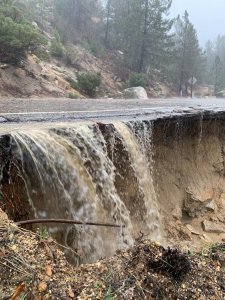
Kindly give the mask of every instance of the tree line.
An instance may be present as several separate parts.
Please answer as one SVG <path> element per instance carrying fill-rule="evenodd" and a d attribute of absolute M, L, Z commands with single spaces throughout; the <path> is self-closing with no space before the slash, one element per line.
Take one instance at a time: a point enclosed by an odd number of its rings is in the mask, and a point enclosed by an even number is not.
<path fill-rule="evenodd" d="M 109 51 L 119 51 L 121 55 L 119 65 L 143 77 L 143 73 L 150 79 L 154 72 L 158 71 L 162 79 L 171 82 L 178 93 L 188 94 L 190 89 L 189 79 L 196 77 L 199 83 L 215 85 L 215 94 L 225 87 L 225 37 L 218 37 L 216 43 L 209 41 L 204 49 L 200 47 L 196 30 L 191 22 L 187 10 L 183 15 L 173 19 L 169 16 L 172 0 L 41 0 L 0 0 L 0 60 L 2 60 L 8 46 L 7 41 L 12 33 L 14 23 L 17 34 L 11 36 L 14 40 L 12 48 L 17 48 L 20 55 L 29 49 L 40 48 L 40 44 L 47 43 L 43 33 L 52 31 L 52 55 L 63 55 L 63 47 L 69 43 L 76 44 L 82 44 L 90 49 L 96 56 L 100 56 Z M 18 26 L 30 34 L 24 35 L 23 41 L 18 41 Z M 32 26 L 32 21 L 36 23 L 39 28 Z M 19 50 L 18 44 L 25 44 Z M 14 16 L 19 13 L 20 18 Z M 33 42 L 27 44 L 28 39 Z M 13 50 L 14 55 L 18 52 Z"/>

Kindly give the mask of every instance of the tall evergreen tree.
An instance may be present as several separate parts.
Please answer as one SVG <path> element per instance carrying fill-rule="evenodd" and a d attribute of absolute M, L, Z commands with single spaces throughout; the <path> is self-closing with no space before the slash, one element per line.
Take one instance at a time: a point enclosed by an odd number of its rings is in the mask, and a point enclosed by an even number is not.
<path fill-rule="evenodd" d="M 55 26 L 64 40 L 74 41 L 92 38 L 96 35 L 97 27 L 101 18 L 101 6 L 99 0 L 55 0 Z"/>
<path fill-rule="evenodd" d="M 175 53 L 174 62 L 175 66 L 174 71 L 174 79 L 178 84 L 178 90 L 180 94 L 185 89 L 186 94 L 188 89 L 188 80 L 194 76 L 200 81 L 201 76 L 201 72 L 203 67 L 203 55 L 201 49 L 199 45 L 197 34 L 195 29 L 192 23 L 190 22 L 188 14 L 186 10 L 183 17 L 178 16 L 178 17 L 175 23 L 175 28 L 176 32 L 175 39 Z"/>
<path fill-rule="evenodd" d="M 167 19 L 167 14 L 170 8 L 172 1 L 170 0 L 126 0 L 122 1 L 118 0 L 112 0 L 112 4 L 114 12 L 113 25 L 113 42 L 114 46 L 121 49 L 125 54 L 125 63 L 135 71 L 142 72 L 146 70 L 149 65 L 153 67 L 159 66 L 168 55 L 171 44 L 171 39 L 170 30 L 172 25 L 172 21 Z"/>
<path fill-rule="evenodd" d="M 219 35 L 216 40 L 215 42 L 209 41 L 207 43 L 205 47 L 206 63 L 206 68 L 205 81 L 207 84 L 214 85 L 214 90 L 215 94 L 219 92 L 220 91 L 225 89 L 225 36 L 221 36 Z"/>

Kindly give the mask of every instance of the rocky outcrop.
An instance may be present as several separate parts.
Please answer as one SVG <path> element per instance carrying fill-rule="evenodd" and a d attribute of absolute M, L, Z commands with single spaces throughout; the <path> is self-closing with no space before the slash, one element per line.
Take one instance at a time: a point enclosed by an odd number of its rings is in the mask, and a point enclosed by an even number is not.
<path fill-rule="evenodd" d="M 187 191 L 186 199 L 185 199 L 183 208 L 183 212 L 187 214 L 191 217 L 198 217 L 210 211 L 215 212 L 217 207 L 216 203 L 213 199 L 213 190 L 202 191 L 204 192 L 200 195 L 196 195 L 189 191 Z"/>
<path fill-rule="evenodd" d="M 203 225 L 204 229 L 205 232 L 214 233 L 225 233 L 225 228 L 224 224 L 212 222 L 213 221 L 203 221 Z"/>

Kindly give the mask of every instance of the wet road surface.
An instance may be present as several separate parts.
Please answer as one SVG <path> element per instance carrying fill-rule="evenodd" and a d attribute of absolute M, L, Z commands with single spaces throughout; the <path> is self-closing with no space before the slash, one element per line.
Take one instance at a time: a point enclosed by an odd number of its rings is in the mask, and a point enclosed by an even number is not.
<path fill-rule="evenodd" d="M 194 99 L 182 98 L 160 99 L 133 100 L 123 99 L 65 99 L 49 99 L 0 99 L 0 132 L 10 130 L 18 127 L 17 124 L 23 125 L 38 122 L 39 126 L 44 126 L 52 122 L 58 122 L 62 123 L 74 121 L 92 121 L 116 119 L 124 120 L 140 118 L 153 119 L 160 117 L 184 114 L 199 114 L 205 111 L 214 112 L 221 111 L 225 111 L 225 99 L 208 98 L 206 99 Z"/>
<path fill-rule="evenodd" d="M 0 99 L 0 114 L 17 113 L 44 112 L 69 112 L 74 111 L 81 112 L 85 111 L 89 112 L 94 111 L 115 110 L 122 111 L 128 109 L 150 108 L 171 107 L 196 107 L 203 106 L 201 107 L 210 106 L 225 106 L 225 99 L 220 99 L 212 98 L 204 99 L 172 98 L 170 99 L 154 99 L 138 100 L 130 99 L 132 100 L 122 99 L 81 99 L 83 100 L 75 99 L 8 99 Z"/>

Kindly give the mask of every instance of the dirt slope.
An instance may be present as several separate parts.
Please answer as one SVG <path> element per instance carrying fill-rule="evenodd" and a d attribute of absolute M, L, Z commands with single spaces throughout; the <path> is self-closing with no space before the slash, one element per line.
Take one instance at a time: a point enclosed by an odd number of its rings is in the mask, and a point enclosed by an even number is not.
<path fill-rule="evenodd" d="M 99 58 L 94 55 L 81 46 L 77 45 L 71 45 L 67 47 L 67 53 L 63 60 L 59 60 L 53 59 L 49 62 L 43 61 L 34 55 L 29 54 L 26 60 L 22 62 L 17 66 L 13 65 L 0 64 L 0 97 L 30 97 L 34 98 L 45 97 L 54 97 L 89 98 L 83 93 L 79 93 L 71 83 L 76 82 L 76 74 L 82 72 L 89 72 L 101 75 L 101 85 L 96 97 L 108 97 L 119 98 L 123 97 L 123 91 L 126 86 L 125 84 L 129 76 L 130 71 L 123 67 L 120 67 L 121 63 L 117 52 L 110 52 Z M 172 89 L 167 85 L 158 81 L 156 76 L 147 90 L 149 97 L 163 97 L 172 95 Z"/>

